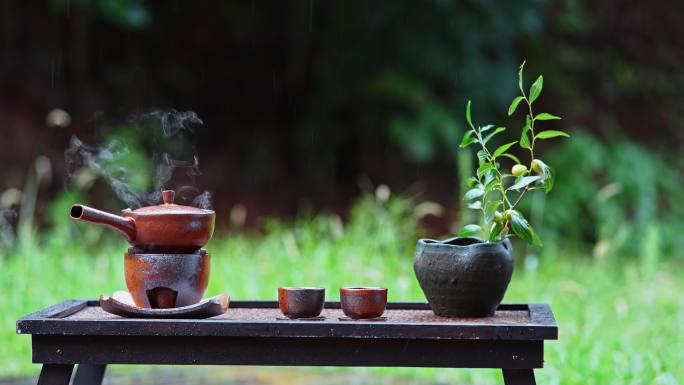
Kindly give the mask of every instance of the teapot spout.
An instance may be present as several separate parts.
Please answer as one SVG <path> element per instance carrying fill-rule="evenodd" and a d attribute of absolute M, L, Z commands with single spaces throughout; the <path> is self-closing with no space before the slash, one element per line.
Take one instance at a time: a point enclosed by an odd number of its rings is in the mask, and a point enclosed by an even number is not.
<path fill-rule="evenodd" d="M 70 217 L 75 220 L 82 221 L 105 226 L 114 229 L 123 235 L 127 240 L 130 243 L 134 241 L 136 237 L 136 229 L 134 219 L 116 215 L 89 207 L 84 205 L 76 204 L 71 207 L 70 212 Z"/>

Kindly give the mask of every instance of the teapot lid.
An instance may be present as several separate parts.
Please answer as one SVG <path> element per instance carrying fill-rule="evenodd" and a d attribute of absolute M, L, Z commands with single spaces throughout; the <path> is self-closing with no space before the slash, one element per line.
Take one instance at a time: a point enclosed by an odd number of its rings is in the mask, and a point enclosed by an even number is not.
<path fill-rule="evenodd" d="M 162 191 L 163 204 L 144 207 L 134 210 L 127 209 L 123 211 L 137 216 L 142 215 L 146 216 L 161 215 L 207 215 L 214 214 L 214 210 L 203 209 L 191 206 L 179 205 L 173 203 L 175 194 L 175 191 L 171 190 Z"/>

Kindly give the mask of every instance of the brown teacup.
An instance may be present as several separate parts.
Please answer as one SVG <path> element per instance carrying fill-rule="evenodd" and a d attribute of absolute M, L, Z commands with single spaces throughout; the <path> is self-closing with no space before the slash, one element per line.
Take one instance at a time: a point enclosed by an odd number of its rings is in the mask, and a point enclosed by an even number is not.
<path fill-rule="evenodd" d="M 341 307 L 345 315 L 353 319 L 367 319 L 380 317 L 384 313 L 387 302 L 387 289 L 376 287 L 348 287 L 344 288 L 340 288 L 340 297 Z"/>
<path fill-rule="evenodd" d="M 281 312 L 287 317 L 292 319 L 303 318 L 309 318 L 318 317 L 321 313 L 324 305 L 325 295 L 325 289 L 314 287 L 280 287 L 278 290 L 278 301 Z"/>

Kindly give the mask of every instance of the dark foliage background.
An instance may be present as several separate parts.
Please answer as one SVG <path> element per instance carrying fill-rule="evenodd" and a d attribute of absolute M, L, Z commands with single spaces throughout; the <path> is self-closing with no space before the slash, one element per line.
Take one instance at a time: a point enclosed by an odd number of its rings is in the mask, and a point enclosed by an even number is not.
<path fill-rule="evenodd" d="M 529 78 L 543 72 L 546 81 L 540 107 L 563 116 L 562 128 L 586 137 L 575 143 L 595 143 L 596 150 L 560 148 L 547 154 L 552 160 L 559 157 L 560 175 L 585 186 L 564 185 L 573 192 L 557 194 L 562 220 L 583 221 L 582 211 L 596 212 L 586 201 L 610 183 L 628 184 L 640 166 L 653 168 L 652 183 L 669 185 L 642 192 L 639 199 L 660 202 L 634 210 L 632 197 L 616 209 L 626 218 L 660 218 L 678 194 L 684 115 L 684 32 L 680 20 L 684 5 L 677 1 L 615 1 L 609 0 L 364 2 L 360 1 L 230 2 L 53 0 L 45 2 L 2 1 L 0 8 L 0 127 L 4 149 L 0 154 L 0 189 L 22 188 L 37 155 L 47 155 L 54 177 L 41 188 L 38 208 L 65 188 L 66 172 L 63 154 L 73 133 L 88 143 L 100 143 L 117 134 L 130 140 L 142 160 L 156 150 L 150 132 L 127 128 L 126 117 L 162 107 L 196 111 L 205 123 L 190 136 L 200 160 L 199 186 L 214 192 L 216 210 L 226 213 L 238 203 L 247 207 L 247 224 L 255 226 L 264 215 L 293 215 L 306 206 L 340 212 L 361 192 L 362 180 L 389 185 L 395 191 L 415 191 L 446 206 L 448 214 L 429 223 L 439 234 L 448 231 L 458 208 L 457 145 L 464 127 L 463 108 L 467 99 L 473 99 L 478 122 L 509 123 L 504 112 L 515 93 L 517 66 L 526 59 Z M 58 107 L 68 111 L 73 121 L 68 127 L 46 128 L 46 112 Z M 100 205 L 119 206 L 109 189 L 96 184 L 90 197 Z M 598 232 L 594 216 L 579 236 L 595 241 Z M 624 173 L 607 179 L 607 162 L 621 162 Z M 624 142 L 638 154 L 620 152 Z M 576 168 L 593 160 L 580 175 Z"/>

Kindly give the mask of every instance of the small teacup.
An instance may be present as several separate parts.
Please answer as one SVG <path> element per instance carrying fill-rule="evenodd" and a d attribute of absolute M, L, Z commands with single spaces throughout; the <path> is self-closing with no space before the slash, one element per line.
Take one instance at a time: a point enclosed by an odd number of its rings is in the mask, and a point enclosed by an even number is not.
<path fill-rule="evenodd" d="M 340 297 L 341 307 L 345 315 L 352 319 L 368 319 L 380 317 L 384 313 L 387 302 L 387 289 L 376 287 L 348 287 L 344 288 L 340 288 Z"/>
<path fill-rule="evenodd" d="M 325 289 L 313 287 L 280 287 L 278 290 L 278 301 L 281 312 L 287 317 L 292 319 L 303 318 L 311 318 L 318 317 L 321 313 L 324 305 L 325 295 Z"/>

